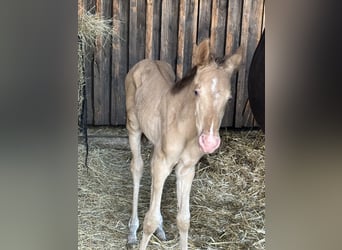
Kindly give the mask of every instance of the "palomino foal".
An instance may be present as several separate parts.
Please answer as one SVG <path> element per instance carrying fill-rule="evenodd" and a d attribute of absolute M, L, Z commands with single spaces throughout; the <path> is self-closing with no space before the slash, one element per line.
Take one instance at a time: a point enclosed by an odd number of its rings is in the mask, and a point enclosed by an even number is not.
<path fill-rule="evenodd" d="M 154 150 L 151 162 L 151 171 L 152 177 L 150 207 L 144 218 L 142 239 L 140 243 L 140 250 L 145 250 L 154 231 L 160 239 L 166 240 L 165 234 L 162 223 L 163 219 L 160 210 L 163 186 L 166 179 L 175 166 L 177 181 L 177 198 L 178 204 L 177 224 L 180 236 L 180 250 L 188 249 L 188 231 L 190 223 L 190 215 L 189 198 L 191 187 L 195 172 L 195 165 L 201 157 L 205 154 L 214 152 L 220 145 L 219 129 L 228 99 L 231 97 L 231 87 L 230 78 L 242 61 L 241 48 L 233 55 L 217 63 L 210 54 L 209 41 L 205 40 L 197 48 L 195 56 L 195 66 L 189 75 L 174 84 L 174 74 L 170 65 L 161 61 L 144 60 L 136 64 L 127 74 L 125 82 L 126 94 L 127 124 L 130 146 L 132 153 L 131 170 L 134 182 L 132 214 L 129 223 L 128 244 L 137 244 L 136 232 L 139 226 L 138 213 L 138 206 L 139 186 L 143 171 L 143 162 L 140 149 L 142 132 L 154 144 Z"/>

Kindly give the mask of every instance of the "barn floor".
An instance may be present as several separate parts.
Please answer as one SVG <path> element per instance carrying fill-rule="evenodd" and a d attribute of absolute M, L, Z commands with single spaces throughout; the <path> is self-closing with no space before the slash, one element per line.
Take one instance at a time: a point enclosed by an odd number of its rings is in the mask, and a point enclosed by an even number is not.
<path fill-rule="evenodd" d="M 191 206 L 191 225 L 189 233 L 189 249 L 265 249 L 265 156 L 265 138 L 262 132 L 258 130 L 241 131 L 221 130 L 222 145 L 216 153 L 203 157 L 196 167 L 196 175 L 193 183 L 190 202 Z M 126 130 L 122 128 L 89 128 L 89 146 L 88 171 L 84 166 L 85 147 L 80 139 L 78 147 L 78 249 L 126 249 L 127 226 L 130 215 L 132 199 L 132 178 L 129 170 L 130 154 Z M 161 243 L 156 237 L 152 237 L 148 249 L 178 249 L 178 232 L 175 221 L 177 211 L 176 204 L 175 176 L 172 172 L 165 184 L 162 205 L 162 212 L 164 220 L 164 228 L 169 240 Z M 151 145 L 143 139 L 143 156 L 145 164 L 145 171 L 142 179 L 139 204 L 139 217 L 141 225 L 148 207 L 150 191 L 149 160 L 151 153 Z M 138 238 L 141 239 L 142 229 L 138 229 Z"/>

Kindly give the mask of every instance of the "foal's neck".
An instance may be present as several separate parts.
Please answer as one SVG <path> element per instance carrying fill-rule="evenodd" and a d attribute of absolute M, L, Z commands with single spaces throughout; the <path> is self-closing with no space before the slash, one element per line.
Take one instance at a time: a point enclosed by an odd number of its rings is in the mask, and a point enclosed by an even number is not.
<path fill-rule="evenodd" d="M 170 91 L 169 90 L 168 97 L 168 103 L 173 107 L 174 111 L 178 113 L 177 116 L 182 116 L 186 115 L 190 117 L 194 115 L 195 111 L 195 95 L 193 91 L 193 86 L 194 85 L 190 84 L 188 85 L 183 87 L 180 91 L 175 94 L 174 94 Z"/>

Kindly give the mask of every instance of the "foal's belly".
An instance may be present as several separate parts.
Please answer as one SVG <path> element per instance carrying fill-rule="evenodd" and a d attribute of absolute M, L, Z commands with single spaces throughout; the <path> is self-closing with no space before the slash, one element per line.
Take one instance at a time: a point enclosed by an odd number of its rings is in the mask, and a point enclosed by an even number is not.
<path fill-rule="evenodd" d="M 148 139 L 150 141 L 154 144 L 155 144 L 157 140 L 160 136 L 160 118 L 157 114 L 157 110 L 153 110 L 149 109 L 150 110 L 141 110 L 138 113 L 139 126 L 140 126 L 142 132 Z"/>

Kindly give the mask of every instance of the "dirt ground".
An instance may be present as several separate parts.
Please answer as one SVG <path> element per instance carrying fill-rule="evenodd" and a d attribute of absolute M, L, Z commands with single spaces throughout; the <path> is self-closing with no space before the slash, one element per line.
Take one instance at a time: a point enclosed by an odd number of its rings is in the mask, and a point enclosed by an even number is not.
<path fill-rule="evenodd" d="M 203 157 L 196 167 L 196 173 L 192 188 L 190 201 L 191 215 L 191 224 L 189 234 L 189 249 L 265 249 L 265 137 L 260 130 L 237 131 L 231 130 L 221 130 L 222 144 L 216 153 Z M 89 146 L 88 170 L 84 165 L 85 148 L 81 139 L 78 148 L 78 249 L 126 249 L 127 227 L 131 210 L 133 185 L 129 165 L 131 155 L 128 145 L 127 133 L 124 127 L 106 128 L 89 128 Z M 165 184 L 161 208 L 164 221 L 164 227 L 169 241 L 161 242 L 153 236 L 147 249 L 178 249 L 178 232 L 176 224 L 177 204 L 176 195 L 175 176 L 172 172 Z M 145 167 L 140 189 L 139 212 L 140 225 L 142 224 L 144 215 L 149 208 L 150 186 L 149 163 L 152 147 L 147 141 L 143 140 L 143 156 Z M 141 226 L 138 231 L 138 238 L 141 239 L 142 231 Z"/>

